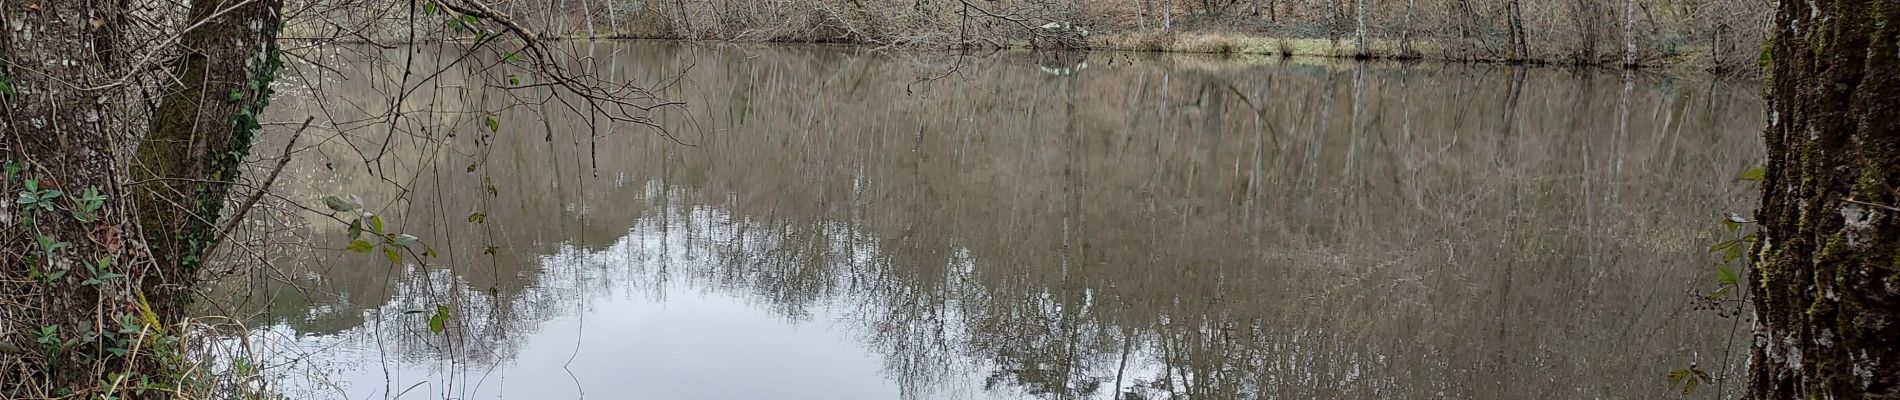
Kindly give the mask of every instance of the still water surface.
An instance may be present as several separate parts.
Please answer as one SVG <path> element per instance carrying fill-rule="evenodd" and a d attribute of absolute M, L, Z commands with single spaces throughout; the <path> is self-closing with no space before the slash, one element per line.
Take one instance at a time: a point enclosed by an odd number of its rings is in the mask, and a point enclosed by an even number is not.
<path fill-rule="evenodd" d="M 275 272 L 249 280 L 257 337 L 278 338 L 283 388 L 299 397 L 369 399 L 810 399 L 1247 398 L 1661 398 L 1671 393 L 1665 373 L 1695 363 L 1717 375 L 1742 363 L 1735 321 L 1692 308 L 1691 293 L 1716 287 L 1707 246 L 1721 239 L 1721 213 L 1746 209 L 1752 186 L 1731 177 L 1760 161 L 1757 87 L 1705 79 L 1480 66 L 1366 64 L 1115 54 L 1055 58 L 1013 53 L 971 57 L 944 79 L 914 84 L 949 67 L 948 57 L 832 47 L 712 46 L 602 42 L 573 44 L 603 74 L 634 83 L 679 78 L 659 94 L 689 103 L 660 117 L 673 139 L 637 127 L 590 123 L 557 103 L 526 103 L 500 89 L 506 73 L 452 68 L 404 102 L 405 118 L 364 121 L 310 141 L 284 184 L 300 198 L 355 194 L 439 253 L 427 266 L 343 251 L 344 225 L 317 219 L 298 233 L 320 249 L 284 254 Z M 335 68 L 293 67 L 300 90 L 278 103 L 277 120 L 355 120 L 382 114 L 403 67 L 356 49 L 324 52 Z M 427 319 L 438 303 L 455 310 L 444 334 L 430 333 Z M 458 55 L 419 51 L 421 66 Z M 494 134 L 484 125 L 488 111 L 499 117 Z"/>

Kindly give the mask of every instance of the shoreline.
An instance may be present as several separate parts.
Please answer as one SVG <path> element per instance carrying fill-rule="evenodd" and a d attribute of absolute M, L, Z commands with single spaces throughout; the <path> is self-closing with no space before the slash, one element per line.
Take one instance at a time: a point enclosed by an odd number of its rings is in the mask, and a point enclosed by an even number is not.
<path fill-rule="evenodd" d="M 1243 57 L 1299 58 L 1345 61 L 1384 61 L 1408 63 L 1481 64 L 1535 67 L 1562 67 L 1592 69 L 1603 71 L 1637 71 L 1649 73 L 1696 74 L 1725 79 L 1759 80 L 1762 64 L 1718 71 L 1708 60 L 1708 55 L 1690 51 L 1673 54 L 1647 54 L 1634 65 L 1622 65 L 1620 53 L 1587 58 L 1565 55 L 1555 51 L 1532 52 L 1552 55 L 1515 59 L 1502 56 L 1448 50 L 1440 41 L 1414 40 L 1408 50 L 1400 40 L 1368 39 L 1365 52 L 1359 52 L 1353 39 L 1304 38 L 1213 32 L 1180 32 L 1171 35 L 1163 33 L 1107 33 L 1086 38 L 1087 47 L 1058 49 L 1062 51 L 1085 51 L 1213 55 Z M 602 40 L 637 40 L 670 41 L 697 44 L 754 44 L 852 46 L 880 49 L 908 49 L 922 51 L 1026 51 L 1049 50 L 1020 39 L 1005 43 L 986 40 L 972 43 L 960 49 L 956 46 L 919 43 L 877 43 L 847 40 L 689 38 L 666 34 L 619 33 L 600 35 L 548 35 L 540 39 L 567 41 Z M 395 42 L 382 42 L 354 39 L 332 41 L 336 43 L 366 43 L 383 47 L 393 46 Z M 458 38 L 451 41 L 468 41 L 473 38 Z M 315 40 L 292 37 L 285 40 Z M 422 40 L 419 44 L 441 40 Z"/>

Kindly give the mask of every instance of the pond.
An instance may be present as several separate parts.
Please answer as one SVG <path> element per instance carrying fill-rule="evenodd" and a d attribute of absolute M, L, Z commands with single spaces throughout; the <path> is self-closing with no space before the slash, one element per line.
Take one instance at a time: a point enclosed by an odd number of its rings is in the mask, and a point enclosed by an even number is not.
<path fill-rule="evenodd" d="M 430 82 L 418 78 L 461 55 L 441 48 L 335 48 L 291 65 L 271 121 L 345 121 L 306 132 L 279 189 L 319 210 L 323 195 L 358 196 L 395 231 L 416 235 L 433 255 L 393 263 L 379 252 L 351 253 L 346 224 L 309 210 L 292 232 L 311 248 L 272 253 L 270 270 L 226 281 L 284 393 L 299 398 L 402 399 L 997 399 L 1464 398 L 1673 398 L 1668 372 L 1694 364 L 1720 379 L 1746 361 L 1747 325 L 1698 306 L 1697 296 L 1719 286 L 1710 246 L 1730 236 L 1721 216 L 1750 209 L 1756 186 L 1735 176 L 1761 162 L 1762 105 L 1756 83 L 1588 70 L 1113 53 L 1046 55 L 1018 52 L 957 56 L 848 47 L 707 45 L 661 42 L 570 42 L 587 71 L 686 103 L 655 115 L 665 134 L 508 91 L 518 77 L 494 70 L 446 67 Z M 1732 379 L 1697 396 L 1737 395 Z M 449 311 L 438 334 L 429 325 L 438 305 Z"/>

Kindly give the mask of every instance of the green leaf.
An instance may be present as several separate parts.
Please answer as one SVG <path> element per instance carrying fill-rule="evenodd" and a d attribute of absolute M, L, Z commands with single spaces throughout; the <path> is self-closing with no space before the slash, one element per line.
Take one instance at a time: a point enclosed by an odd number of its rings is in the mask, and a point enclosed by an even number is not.
<path fill-rule="evenodd" d="M 438 305 L 435 312 L 430 318 L 428 322 L 431 333 L 441 333 L 445 330 L 447 319 L 451 316 L 449 308 L 445 305 Z"/>
<path fill-rule="evenodd" d="M 506 62 L 514 62 L 519 61 L 518 57 L 515 52 L 511 52 L 504 54 L 503 59 Z"/>
<path fill-rule="evenodd" d="M 1683 379 L 1690 373 L 1685 369 L 1678 369 L 1668 372 L 1667 379 L 1672 387 L 1679 385 Z"/>
<path fill-rule="evenodd" d="M 1723 285 L 1734 286 L 1738 285 L 1739 280 L 1736 271 L 1728 266 L 1718 266 L 1717 269 L 1718 279 Z"/>
<path fill-rule="evenodd" d="M 487 214 L 478 212 L 476 213 L 471 213 L 468 217 L 468 222 L 473 223 L 483 223 L 485 220 Z"/>
<path fill-rule="evenodd" d="M 385 231 L 385 225 L 380 215 L 371 214 L 369 217 L 369 228 L 372 233 L 381 234 Z"/>
<path fill-rule="evenodd" d="M 383 248 L 385 257 L 393 264 L 402 264 L 402 255 L 394 249 L 396 247 L 386 246 Z"/>
<path fill-rule="evenodd" d="M 491 114 L 485 116 L 485 125 L 489 130 L 491 132 L 497 132 L 499 127 L 499 122 L 497 117 Z"/>
<path fill-rule="evenodd" d="M 348 231 L 349 238 L 354 239 L 359 238 L 363 231 L 362 220 L 359 218 L 351 221 Z"/>
<path fill-rule="evenodd" d="M 325 205 L 329 208 L 335 211 L 344 212 L 355 210 L 356 206 L 348 202 L 337 196 L 331 195 L 323 198 Z"/>
<path fill-rule="evenodd" d="M 497 253 L 498 247 L 491 245 L 487 245 L 484 249 L 484 255 L 493 255 Z"/>
<path fill-rule="evenodd" d="M 394 239 L 394 244 L 401 247 L 407 247 L 417 242 L 419 239 L 415 236 L 408 234 L 401 234 Z"/>
<path fill-rule="evenodd" d="M 520 79 L 515 75 L 511 74 L 507 76 L 507 78 L 510 86 L 520 86 Z"/>
<path fill-rule="evenodd" d="M 437 11 L 437 4 L 434 2 L 427 2 L 424 6 L 424 13 L 427 15 L 434 15 Z"/>
<path fill-rule="evenodd" d="M 1739 178 L 1746 181 L 1760 181 L 1764 179 L 1766 171 L 1764 167 L 1754 167 L 1742 172 Z"/>
<path fill-rule="evenodd" d="M 355 239 L 350 242 L 348 249 L 353 252 L 363 253 L 367 253 L 373 248 L 373 244 L 366 240 L 362 239 Z"/>

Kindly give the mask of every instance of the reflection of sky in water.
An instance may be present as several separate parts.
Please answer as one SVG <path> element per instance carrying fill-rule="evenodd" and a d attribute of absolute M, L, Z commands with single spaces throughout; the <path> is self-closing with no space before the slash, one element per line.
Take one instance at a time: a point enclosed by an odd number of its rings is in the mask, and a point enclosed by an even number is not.
<path fill-rule="evenodd" d="M 465 360 L 423 360 L 397 354 L 400 346 L 440 346 L 440 341 L 397 340 L 396 335 L 434 335 L 414 318 L 402 318 L 403 306 L 384 305 L 385 323 L 358 327 L 337 335 L 295 338 L 298 349 L 278 356 L 289 363 L 289 391 L 311 397 L 432 399 L 451 398 L 731 399 L 893 399 L 904 397 L 880 356 L 858 342 L 865 333 L 849 301 L 818 300 L 815 308 L 802 308 L 790 316 L 693 278 L 659 283 L 654 274 L 691 274 L 728 261 L 703 246 L 710 243 L 732 243 L 737 239 L 715 228 L 692 242 L 656 232 L 634 232 L 603 251 L 585 254 L 569 246 L 543 260 L 550 274 L 578 273 L 580 282 L 606 283 L 608 291 L 544 286 L 531 289 L 557 296 L 583 296 L 572 300 L 585 311 L 556 316 L 517 340 L 518 350 L 472 349 L 467 351 L 502 351 L 513 358 L 477 365 Z M 969 376 L 929 376 L 931 387 L 911 388 L 926 398 L 970 398 L 982 391 L 982 367 L 967 365 Z M 681 224 L 728 225 L 726 214 L 702 210 L 669 222 L 673 230 Z M 296 335 L 281 325 L 259 331 L 261 338 L 284 338 Z M 644 271 L 648 276 L 606 277 L 609 270 Z M 1008 387 L 1000 387 L 981 397 L 1016 398 Z M 574 279 L 541 279 L 552 286 L 573 285 Z M 875 249 L 859 249 L 857 262 L 866 262 Z M 752 240 L 772 243 L 770 236 L 758 235 Z M 452 279 L 437 273 L 435 279 Z"/>

